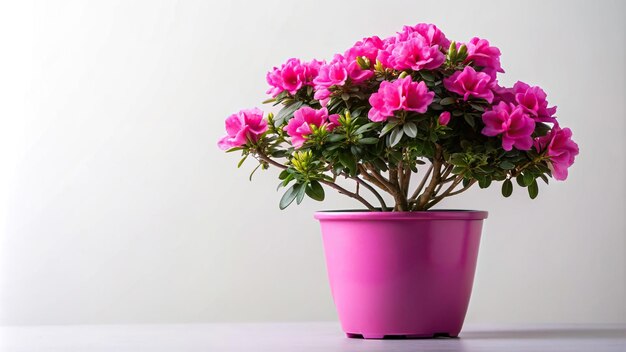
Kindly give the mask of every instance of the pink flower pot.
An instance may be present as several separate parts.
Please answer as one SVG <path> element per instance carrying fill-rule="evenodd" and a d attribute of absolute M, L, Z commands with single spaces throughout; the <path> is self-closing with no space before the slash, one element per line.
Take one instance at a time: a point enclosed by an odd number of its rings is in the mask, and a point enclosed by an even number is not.
<path fill-rule="evenodd" d="M 391 336 L 416 337 L 457 336 L 461 330 L 470 298 L 476 264 L 483 219 L 487 218 L 487 211 L 427 211 L 423 212 L 317 212 L 314 217 L 321 222 L 324 249 L 332 294 L 343 329 L 348 337 L 380 338 Z"/>

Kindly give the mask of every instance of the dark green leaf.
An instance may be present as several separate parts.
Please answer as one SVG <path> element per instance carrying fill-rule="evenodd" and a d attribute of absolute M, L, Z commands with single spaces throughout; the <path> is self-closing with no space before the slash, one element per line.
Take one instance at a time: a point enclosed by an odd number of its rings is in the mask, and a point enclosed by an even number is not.
<path fill-rule="evenodd" d="M 374 137 L 369 137 L 365 138 L 361 138 L 358 142 L 360 144 L 374 144 L 378 143 L 379 139 Z"/>
<path fill-rule="evenodd" d="M 447 97 L 440 100 L 439 104 L 443 106 L 454 104 L 456 101 L 457 100 L 453 97 Z"/>
<path fill-rule="evenodd" d="M 412 122 L 408 122 L 403 125 L 404 134 L 405 133 L 408 137 L 412 138 L 415 138 L 417 135 L 417 126 Z"/>
<path fill-rule="evenodd" d="M 502 187 L 502 195 L 505 197 L 510 197 L 513 191 L 513 185 L 510 179 L 507 179 L 503 182 Z"/>
<path fill-rule="evenodd" d="M 286 169 L 284 170 L 279 174 L 279 178 L 280 180 L 284 180 L 288 176 L 290 175 L 290 172 Z"/>
<path fill-rule="evenodd" d="M 524 186 L 529 186 L 535 181 L 535 177 L 530 173 L 526 173 L 526 171 L 523 175 L 523 178 Z"/>
<path fill-rule="evenodd" d="M 286 120 L 290 119 L 293 115 L 294 112 L 304 105 L 303 102 L 297 101 L 293 103 L 284 107 L 278 112 L 274 118 L 274 125 L 278 127 L 279 126 Z"/>
<path fill-rule="evenodd" d="M 470 102 L 470 106 L 476 110 L 478 110 L 478 111 L 482 112 L 484 111 L 484 107 L 480 105 L 476 104 L 471 104 Z"/>
<path fill-rule="evenodd" d="M 506 161 L 502 161 L 499 165 L 500 168 L 506 170 L 510 170 L 515 168 L 515 165 L 510 162 L 505 160 Z"/>
<path fill-rule="evenodd" d="M 288 207 L 295 199 L 297 195 L 296 185 L 292 185 L 283 195 L 281 199 L 279 204 L 279 208 L 282 210 Z"/>
<path fill-rule="evenodd" d="M 311 181 L 306 189 L 306 194 L 311 198 L 317 201 L 323 201 L 325 197 L 325 193 L 323 188 L 321 184 L 317 181 L 313 180 L 314 181 Z"/>
<path fill-rule="evenodd" d="M 464 119 L 468 124 L 469 125 L 473 128 L 475 128 L 475 122 L 474 117 L 470 114 L 464 114 Z"/>
<path fill-rule="evenodd" d="M 481 179 L 480 179 L 478 183 L 480 188 L 483 189 L 488 188 L 491 184 L 492 181 L 490 177 L 486 177 Z"/>
<path fill-rule="evenodd" d="M 332 143 L 341 141 L 346 139 L 346 136 L 341 134 L 332 134 L 327 137 L 327 141 Z"/>
<path fill-rule="evenodd" d="M 516 180 L 519 186 L 521 187 L 525 187 L 527 186 L 524 182 L 523 176 L 522 174 L 518 174 L 516 177 Z"/>
<path fill-rule="evenodd" d="M 535 199 L 537 196 L 539 191 L 537 182 L 533 179 L 532 183 L 528 186 L 528 192 L 531 199 Z"/>

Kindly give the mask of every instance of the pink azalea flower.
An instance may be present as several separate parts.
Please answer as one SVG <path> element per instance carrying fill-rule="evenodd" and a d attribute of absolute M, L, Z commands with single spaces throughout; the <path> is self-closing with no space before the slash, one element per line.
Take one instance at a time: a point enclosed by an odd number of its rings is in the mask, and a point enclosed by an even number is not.
<path fill-rule="evenodd" d="M 493 84 L 491 77 L 485 73 L 476 71 L 470 66 L 466 66 L 463 71 L 457 71 L 451 76 L 444 79 L 444 85 L 446 89 L 462 96 L 466 102 L 470 96 L 484 99 L 490 103 L 494 100 L 494 95 L 492 90 Z"/>
<path fill-rule="evenodd" d="M 334 86 L 344 86 L 349 78 L 353 84 L 362 83 L 373 76 L 373 71 L 369 70 L 363 70 L 358 64 L 355 59 L 350 62 L 343 56 L 337 54 L 330 63 L 322 65 L 317 76 L 313 81 L 315 89 L 314 99 L 320 100 L 322 106 L 325 106 L 331 94 L 330 88 Z"/>
<path fill-rule="evenodd" d="M 267 93 L 274 97 L 284 91 L 288 91 L 292 95 L 296 93 L 301 87 L 313 85 L 313 80 L 317 75 L 322 62 L 315 60 L 303 63 L 299 59 L 291 58 L 284 64 L 280 68 L 274 67 L 272 71 L 268 72 L 266 76 L 266 80 L 270 86 Z"/>
<path fill-rule="evenodd" d="M 471 61 L 477 66 L 483 67 L 482 71 L 489 74 L 494 79 L 497 71 L 503 73 L 504 71 L 501 66 L 500 59 L 500 50 L 496 47 L 491 46 L 487 40 L 474 37 L 466 44 L 468 55 L 465 61 L 467 63 Z"/>
<path fill-rule="evenodd" d="M 483 113 L 482 118 L 485 125 L 481 134 L 488 136 L 493 136 L 502 135 L 502 148 L 509 152 L 513 147 L 519 150 L 529 150 L 533 144 L 533 140 L 531 136 L 535 128 L 535 121 L 525 113 L 522 107 L 500 102 L 490 110 Z"/>
<path fill-rule="evenodd" d="M 424 113 L 434 98 L 434 92 L 429 91 L 424 82 L 412 82 L 410 75 L 392 82 L 387 81 L 383 81 L 380 86 L 378 92 L 371 95 L 369 101 L 372 107 L 368 114 L 369 119 L 376 122 L 386 121 L 388 117 L 393 116 L 395 111 L 399 110 L 410 111 L 414 111 L 420 113 Z"/>
<path fill-rule="evenodd" d="M 312 126 L 325 128 L 331 130 L 338 125 L 338 115 L 333 115 L 329 116 L 326 107 L 318 110 L 306 106 L 299 109 L 294 113 L 294 117 L 290 119 L 287 125 L 283 128 L 291 138 L 291 143 L 296 150 L 301 147 L 313 131 Z"/>
<path fill-rule="evenodd" d="M 540 153 L 547 149 L 546 155 L 550 157 L 550 167 L 552 172 L 552 176 L 557 180 L 565 180 L 568 175 L 568 169 L 574 162 L 576 157 L 579 153 L 578 145 L 571 139 L 572 133 L 569 128 L 561 128 L 556 126 L 545 136 L 536 138 L 534 145 L 536 150 Z"/>
<path fill-rule="evenodd" d="M 416 35 L 418 35 L 425 39 L 429 46 L 438 45 L 442 49 L 446 50 L 450 46 L 450 42 L 439 28 L 432 24 L 420 23 L 414 26 L 404 26 L 401 32 L 398 33 L 397 37 L 400 41 L 404 41 Z"/>
<path fill-rule="evenodd" d="M 404 41 L 397 41 L 388 45 L 385 50 L 379 53 L 378 59 L 384 66 L 399 70 L 411 69 L 415 71 L 425 69 L 430 70 L 435 69 L 441 66 L 445 60 L 445 56 L 440 50 L 438 45 L 430 45 L 426 39 L 420 35 L 415 35 Z"/>
<path fill-rule="evenodd" d="M 555 121 L 553 117 L 556 112 L 557 107 L 556 106 L 548 108 L 548 103 L 546 99 L 547 95 L 540 87 L 536 86 L 531 87 L 526 83 L 519 81 L 513 86 L 513 92 L 515 95 L 515 99 L 518 104 L 523 107 L 526 112 L 538 121 L 545 122 L 553 122 Z"/>
<path fill-rule="evenodd" d="M 374 64 L 379 51 L 383 49 L 384 42 L 377 36 L 372 37 L 364 38 L 356 43 L 350 48 L 345 52 L 344 56 L 348 62 L 355 61 L 357 57 L 365 57 L 369 59 L 372 64 Z"/>
<path fill-rule="evenodd" d="M 249 141 L 256 142 L 260 136 L 267 131 L 267 121 L 263 117 L 263 112 L 257 108 L 245 109 L 231 115 L 226 119 L 225 124 L 227 135 L 222 138 L 218 141 L 218 147 L 223 150 L 227 150 L 236 147 L 243 146 Z"/>
<path fill-rule="evenodd" d="M 492 90 L 494 94 L 494 98 L 493 103 L 496 104 L 500 102 L 501 101 L 503 101 L 507 103 L 515 103 L 515 96 L 513 88 L 508 88 L 500 86 L 496 80 L 493 85 Z"/>
<path fill-rule="evenodd" d="M 441 113 L 439 117 L 439 124 L 445 126 L 448 124 L 451 118 L 451 113 L 447 111 L 445 111 Z"/>

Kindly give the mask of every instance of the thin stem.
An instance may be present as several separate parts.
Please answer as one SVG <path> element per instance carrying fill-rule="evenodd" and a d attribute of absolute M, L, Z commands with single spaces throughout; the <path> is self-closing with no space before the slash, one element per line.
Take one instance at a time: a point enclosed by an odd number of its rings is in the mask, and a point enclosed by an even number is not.
<path fill-rule="evenodd" d="M 426 173 L 422 178 L 419 184 L 409 200 L 410 202 L 415 201 L 425 185 L 427 180 L 431 173 L 433 169 L 433 164 L 431 164 L 426 172 Z"/>
<path fill-rule="evenodd" d="M 368 189 L 378 200 L 381 205 L 382 209 L 382 211 L 387 211 L 387 206 L 383 198 L 380 193 L 376 191 L 374 187 L 373 187 L 363 180 L 357 176 L 353 178 L 353 179 L 364 187 Z"/>
<path fill-rule="evenodd" d="M 435 155 L 434 155 L 432 163 L 433 163 L 433 174 L 431 179 L 429 183 L 423 193 L 417 198 L 417 202 L 416 206 L 417 210 L 424 210 L 426 205 L 430 199 L 433 193 L 435 188 L 440 181 L 441 173 L 441 165 L 442 167 L 441 155 L 442 153 L 440 145 L 436 145 Z"/>
<path fill-rule="evenodd" d="M 452 191 L 460 182 L 457 183 L 456 181 L 443 194 L 437 197 L 433 198 L 433 200 L 426 205 L 425 209 L 428 209 L 435 205 L 445 198 L 448 197 L 456 195 L 461 193 L 472 187 L 476 182 L 476 180 L 472 180 L 465 186 L 461 189 L 453 192 Z M 462 180 L 462 178 L 459 179 Z"/>
<path fill-rule="evenodd" d="M 353 198 L 357 200 L 367 207 L 369 210 L 376 211 L 377 209 L 361 196 L 358 194 L 349 191 L 344 188 L 333 182 L 322 179 L 319 180 L 319 182 L 328 186 L 349 197 Z M 281 169 L 287 169 L 288 167 L 273 160 L 261 152 L 256 152 L 259 159 L 264 161 L 271 165 L 272 165 Z"/>

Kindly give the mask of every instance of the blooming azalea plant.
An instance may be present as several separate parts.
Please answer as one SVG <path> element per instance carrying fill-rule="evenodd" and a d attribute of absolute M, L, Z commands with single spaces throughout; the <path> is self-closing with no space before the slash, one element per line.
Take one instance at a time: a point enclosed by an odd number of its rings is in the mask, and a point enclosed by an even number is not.
<path fill-rule="evenodd" d="M 243 158 L 239 165 L 250 155 L 257 159 L 262 170 L 274 165 L 280 169 L 280 187 L 287 188 L 280 202 L 281 209 L 308 196 L 319 201 L 324 200 L 324 185 L 357 200 L 370 210 L 418 211 L 429 209 L 445 198 L 461 193 L 476 184 L 481 188 L 487 188 L 494 182 L 501 182 L 503 196 L 512 195 L 514 181 L 534 198 L 538 195 L 538 180 L 565 180 L 578 152 L 570 130 L 562 127 L 556 117 L 556 107 L 549 107 L 545 92 L 540 87 L 518 82 L 509 89 L 498 84 L 498 74 L 503 72 L 500 61 L 500 50 L 484 39 L 474 38 L 464 43 L 451 41 L 433 24 L 420 24 L 405 27 L 395 35 L 385 39 L 374 36 L 361 40 L 342 54 L 337 54 L 329 62 L 313 60 L 306 62 L 293 58 L 266 74 L 271 98 L 265 102 L 283 107 L 277 113 L 264 115 L 258 108 L 241 111 L 226 118 L 226 135 L 217 143 L 222 150 L 243 152 Z M 355 190 L 350 190 L 336 182 L 339 177 L 355 181 Z M 374 205 L 362 195 L 368 191 L 380 204 Z M 390 194 L 395 204 L 386 205 L 382 192 Z M 422 177 L 412 183 L 415 174 Z"/>

